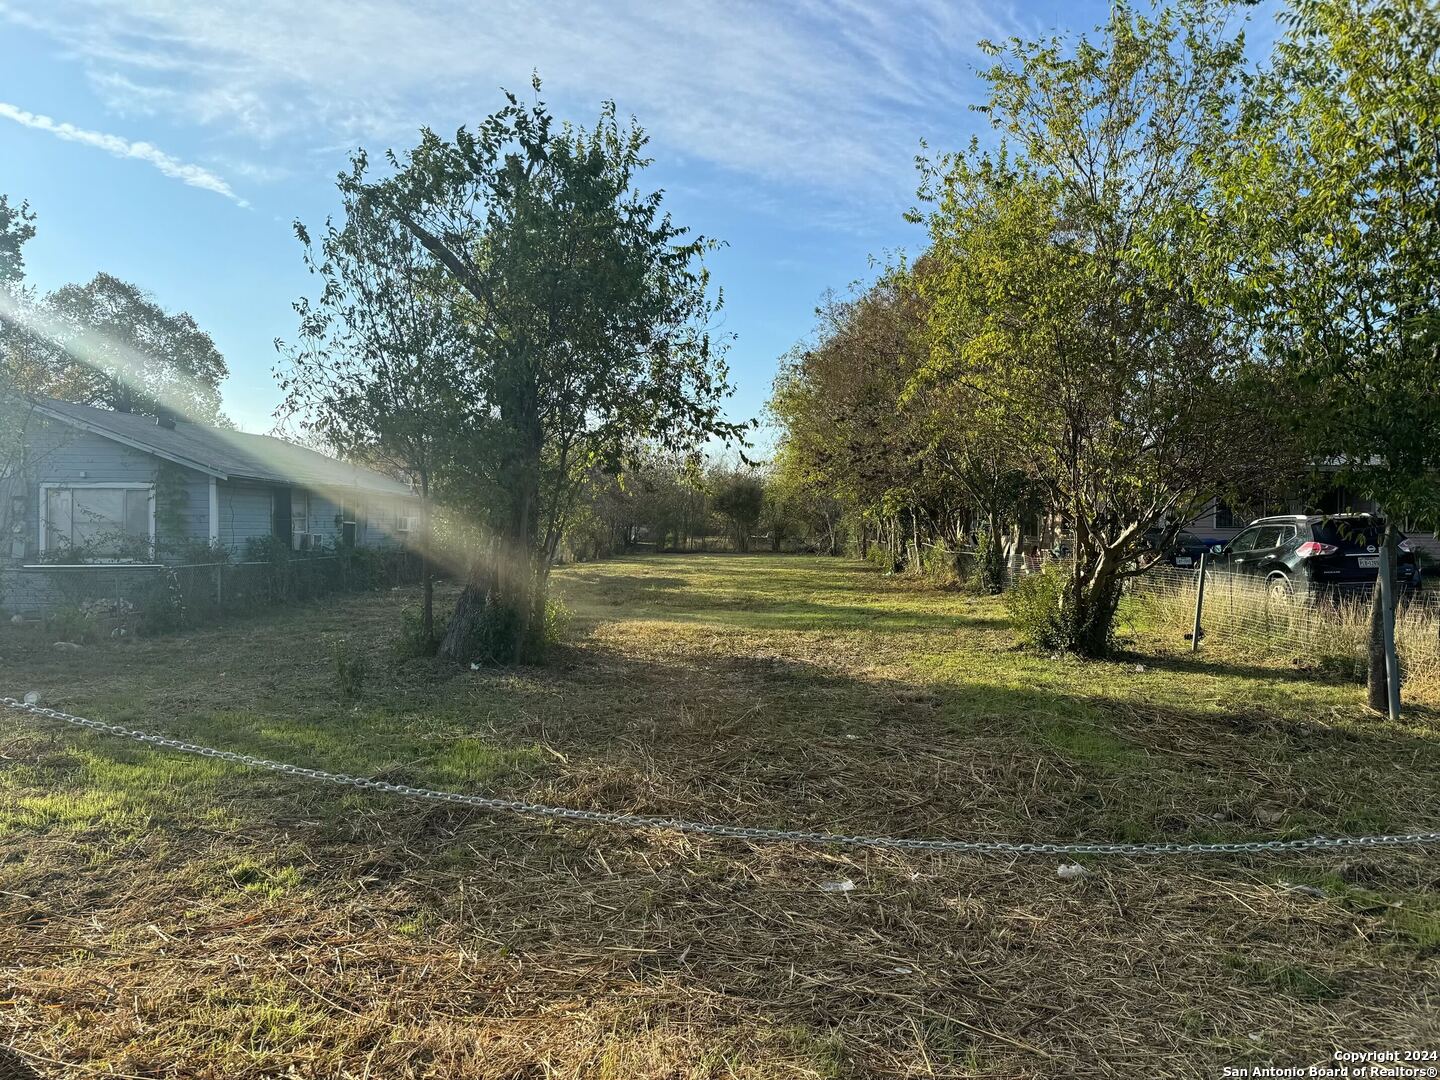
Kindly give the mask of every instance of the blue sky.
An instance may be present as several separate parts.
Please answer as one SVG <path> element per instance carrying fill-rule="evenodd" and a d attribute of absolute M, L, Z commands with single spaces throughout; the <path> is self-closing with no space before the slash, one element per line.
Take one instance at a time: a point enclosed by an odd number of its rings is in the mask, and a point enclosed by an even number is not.
<path fill-rule="evenodd" d="M 188 310 L 213 335 L 230 364 L 225 408 L 246 430 L 267 430 L 276 403 L 274 339 L 294 337 L 293 299 L 310 288 L 290 225 L 295 218 L 318 224 L 334 207 L 333 180 L 353 148 L 407 148 L 422 124 L 447 134 L 497 108 L 500 86 L 524 90 L 534 69 L 556 114 L 589 124 L 607 97 L 652 135 L 652 185 L 664 188 L 676 221 L 728 243 L 710 262 L 725 295 L 737 418 L 756 416 L 764 406 L 777 357 L 808 331 L 819 296 L 872 273 L 870 259 L 921 242 L 900 216 L 914 202 L 914 160 L 923 137 L 935 149 L 955 148 L 986 128 L 968 107 L 981 97 L 979 39 L 1088 28 L 1104 16 L 1107 4 L 964 0 L 618 3 L 455 3 L 444 0 L 127 0 L 0 0 L 0 190 L 36 209 L 40 233 L 26 251 L 30 279 L 44 290 L 107 271 L 145 286 L 166 308 Z"/>

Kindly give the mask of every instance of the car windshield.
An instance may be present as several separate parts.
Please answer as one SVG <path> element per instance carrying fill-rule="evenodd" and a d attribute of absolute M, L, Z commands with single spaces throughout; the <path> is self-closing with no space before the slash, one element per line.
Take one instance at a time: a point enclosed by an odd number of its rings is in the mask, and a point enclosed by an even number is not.
<path fill-rule="evenodd" d="M 1317 541 L 1338 547 L 1343 551 L 1352 552 L 1378 548 L 1384 531 L 1384 522 L 1373 519 L 1336 518 L 1315 522 L 1314 535 Z"/>
<path fill-rule="evenodd" d="M 1202 546 L 1200 540 L 1194 534 L 1183 531 L 1177 535 L 1176 542 L 1178 546 L 1185 548 L 1189 548 Z"/>

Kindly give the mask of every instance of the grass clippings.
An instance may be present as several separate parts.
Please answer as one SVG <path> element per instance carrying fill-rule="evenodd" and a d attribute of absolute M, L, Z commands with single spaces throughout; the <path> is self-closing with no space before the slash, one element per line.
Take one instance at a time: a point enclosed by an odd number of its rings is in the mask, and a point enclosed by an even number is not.
<path fill-rule="evenodd" d="M 1432 852 L 1397 849 L 1238 859 L 1081 860 L 1091 875 L 1062 881 L 1057 861 L 833 851 L 503 817 L 322 787 L 5 715 L 0 722 L 0 1039 L 37 1075 L 56 1076 L 401 1078 L 1216 1077 L 1226 1065 L 1323 1063 L 1334 1051 L 1434 1045 L 1440 953 L 1440 876 Z M 1275 658 L 1189 657 L 1162 626 L 1136 624 L 1124 658 L 1092 665 L 1020 651 L 998 600 L 915 588 L 843 559 L 688 555 L 627 559 L 560 570 L 555 585 L 576 613 L 571 639 L 544 669 L 462 671 L 394 655 L 410 592 L 341 599 L 172 637 L 104 643 L 73 657 L 19 631 L 0 630 L 0 693 L 38 689 L 54 707 L 318 768 L 588 808 L 833 831 L 1027 840 L 1205 840 L 1440 828 L 1435 712 L 1419 705 L 1396 727 L 1364 710 L 1355 684 Z M 367 659 L 365 679 L 340 687 L 331 641 Z"/>

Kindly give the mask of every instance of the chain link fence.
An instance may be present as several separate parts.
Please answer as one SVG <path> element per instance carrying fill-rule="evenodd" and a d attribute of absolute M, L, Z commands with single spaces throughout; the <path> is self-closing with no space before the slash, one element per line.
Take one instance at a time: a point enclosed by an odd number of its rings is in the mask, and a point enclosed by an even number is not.
<path fill-rule="evenodd" d="M 359 592 L 415 584 L 420 580 L 420 558 L 406 551 L 375 553 L 359 551 L 268 562 L 246 561 L 181 565 L 164 568 L 168 584 L 188 621 L 205 622 L 227 615 L 283 604 L 308 602 L 333 593 Z"/>
<path fill-rule="evenodd" d="M 1242 652 L 1261 657 L 1299 659 L 1348 677 L 1362 678 L 1368 664 L 1372 599 L 1371 589 L 1303 595 L 1278 595 L 1257 578 L 1215 571 L 1207 568 L 1201 611 L 1199 651 Z M 1192 644 L 1200 579 L 1199 571 L 1163 566 L 1129 579 L 1126 590 L 1131 602 L 1127 615 L 1136 628 Z M 1404 682 L 1412 690 L 1422 690 L 1440 700 L 1440 590 L 1424 589 L 1399 596 L 1394 627 Z"/>
<path fill-rule="evenodd" d="M 360 592 L 418 583 L 422 574 L 420 555 L 405 550 L 383 551 L 359 549 L 327 555 L 301 556 L 264 561 L 228 561 L 174 565 L 92 565 L 29 567 L 0 575 L 0 602 L 7 611 L 52 625 L 70 640 L 133 632 L 158 632 L 205 624 L 229 616 L 285 604 L 310 602 L 331 594 Z"/>

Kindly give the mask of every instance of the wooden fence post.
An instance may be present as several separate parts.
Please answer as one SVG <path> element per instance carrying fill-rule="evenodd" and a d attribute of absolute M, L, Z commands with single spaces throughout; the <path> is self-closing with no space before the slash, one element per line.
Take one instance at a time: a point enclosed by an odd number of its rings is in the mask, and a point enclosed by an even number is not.
<path fill-rule="evenodd" d="M 1381 546 L 1379 573 L 1379 583 L 1382 607 L 1382 620 L 1388 695 L 1388 712 L 1390 720 L 1398 721 L 1400 717 L 1400 672 L 1395 637 L 1395 600 L 1393 579 L 1394 563 L 1391 544 L 1387 539 Z"/>

